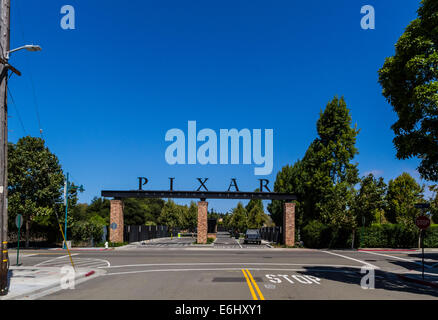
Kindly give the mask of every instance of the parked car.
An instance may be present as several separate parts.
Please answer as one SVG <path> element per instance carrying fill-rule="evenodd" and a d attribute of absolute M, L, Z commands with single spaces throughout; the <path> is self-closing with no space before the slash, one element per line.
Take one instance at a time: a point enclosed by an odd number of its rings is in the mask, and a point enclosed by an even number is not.
<path fill-rule="evenodd" d="M 261 237 L 260 233 L 258 229 L 248 229 L 245 234 L 244 243 L 245 244 L 252 242 L 250 243 L 256 243 L 260 245 L 261 243 Z"/>

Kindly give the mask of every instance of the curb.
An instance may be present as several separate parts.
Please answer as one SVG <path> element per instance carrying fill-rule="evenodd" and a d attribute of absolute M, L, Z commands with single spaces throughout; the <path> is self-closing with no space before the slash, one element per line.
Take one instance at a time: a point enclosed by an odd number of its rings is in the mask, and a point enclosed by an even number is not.
<path fill-rule="evenodd" d="M 54 288 L 59 286 L 59 282 L 54 284 L 50 285 L 36 290 L 25 293 L 24 293 L 8 298 L 7 295 L 2 298 L 4 299 L 0 299 L 1 300 L 18 300 L 35 295 Z M 90 272 L 83 274 L 79 276 L 75 277 L 75 281 L 85 278 L 94 274 L 95 272 L 96 271 L 92 270 Z"/>
<path fill-rule="evenodd" d="M 435 288 L 438 288 L 438 284 L 431 282 L 419 279 L 412 278 L 404 275 L 399 275 L 401 274 L 397 275 L 399 278 L 406 281 L 415 283 L 423 285 L 428 286 Z"/>
<path fill-rule="evenodd" d="M 372 252 L 415 252 L 419 250 L 417 249 L 357 249 L 357 251 Z"/>
<path fill-rule="evenodd" d="M 89 248 L 91 249 L 85 248 L 72 248 L 68 249 L 72 252 L 77 251 L 103 251 L 114 250 L 114 247 L 110 247 L 108 248 Z M 68 251 L 65 249 L 61 248 L 58 248 L 54 249 L 50 249 L 52 250 L 61 251 L 59 250 Z"/>

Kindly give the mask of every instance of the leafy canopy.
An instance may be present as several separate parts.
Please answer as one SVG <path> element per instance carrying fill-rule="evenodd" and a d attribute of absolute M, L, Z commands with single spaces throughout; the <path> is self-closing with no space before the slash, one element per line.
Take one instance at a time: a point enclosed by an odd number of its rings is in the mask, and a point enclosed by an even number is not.
<path fill-rule="evenodd" d="M 398 115 L 398 119 L 391 127 L 395 134 L 394 142 L 397 152 L 397 158 L 404 159 L 415 157 L 422 159 L 418 171 L 425 180 L 438 181 L 438 0 L 423 0 L 418 11 L 418 18 L 412 21 L 398 41 L 395 47 L 395 55 L 386 59 L 384 65 L 379 71 L 379 82 L 383 89 L 382 93 Z"/>

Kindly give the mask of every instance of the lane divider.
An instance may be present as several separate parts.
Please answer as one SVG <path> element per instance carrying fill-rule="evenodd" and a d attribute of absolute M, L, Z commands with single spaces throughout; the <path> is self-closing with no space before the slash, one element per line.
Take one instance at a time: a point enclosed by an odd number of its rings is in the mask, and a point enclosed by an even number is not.
<path fill-rule="evenodd" d="M 249 279 L 244 269 L 241 269 L 242 273 L 243 273 L 245 278 L 247 282 L 247 284 L 250 290 L 251 294 L 253 298 L 253 300 L 258 300 L 258 299 L 255 293 L 250 280 Z"/>
<path fill-rule="evenodd" d="M 250 279 L 258 294 L 260 298 L 260 300 L 265 300 L 265 299 L 259 288 L 252 275 L 248 269 L 245 269 L 250 278 Z"/>

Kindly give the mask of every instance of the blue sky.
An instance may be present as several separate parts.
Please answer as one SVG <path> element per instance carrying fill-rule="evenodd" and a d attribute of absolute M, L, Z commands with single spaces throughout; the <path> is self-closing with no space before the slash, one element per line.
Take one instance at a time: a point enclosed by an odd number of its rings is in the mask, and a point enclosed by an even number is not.
<path fill-rule="evenodd" d="M 394 53 L 394 45 L 410 21 L 416 18 L 420 0 L 398 0 L 278 1 L 188 1 L 139 1 L 58 0 L 40 1 L 13 0 L 11 11 L 11 48 L 30 43 L 40 44 L 44 50 L 36 53 L 18 52 L 12 55 L 10 62 L 24 74 L 21 78 L 13 76 L 10 81 L 10 89 L 16 105 L 10 103 L 9 140 L 15 142 L 24 135 L 40 136 L 38 118 L 48 146 L 59 158 L 65 172 L 70 172 L 75 183 L 84 185 L 86 191 L 80 195 L 80 201 L 88 202 L 103 189 L 136 189 L 138 176 L 148 176 L 150 189 L 168 189 L 168 177 L 175 177 L 175 189 L 192 190 L 198 188 L 196 177 L 209 177 L 209 190 L 226 190 L 232 178 L 237 178 L 241 190 L 253 191 L 258 184 L 253 165 L 167 165 L 164 156 L 168 143 L 163 139 L 167 130 L 177 127 L 187 132 L 187 120 L 197 120 L 198 129 L 274 129 L 274 171 L 267 178 L 274 182 L 278 170 L 302 157 L 316 134 L 315 126 L 321 109 L 336 95 L 344 96 L 353 119 L 361 130 L 356 143 L 360 153 L 356 158 L 361 175 L 372 172 L 389 180 L 406 171 L 422 182 L 416 170 L 418 160 L 397 160 L 392 142 L 394 135 L 390 128 L 397 117 L 381 94 L 376 74 L 386 58 Z M 76 30 L 64 30 L 60 27 L 61 7 L 67 4 L 75 6 Z M 373 5 L 376 12 L 376 30 L 362 30 L 360 9 L 363 5 Z M 210 201 L 210 208 L 225 211 L 234 206 L 235 201 Z"/>

